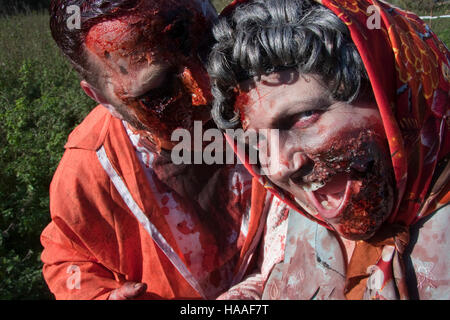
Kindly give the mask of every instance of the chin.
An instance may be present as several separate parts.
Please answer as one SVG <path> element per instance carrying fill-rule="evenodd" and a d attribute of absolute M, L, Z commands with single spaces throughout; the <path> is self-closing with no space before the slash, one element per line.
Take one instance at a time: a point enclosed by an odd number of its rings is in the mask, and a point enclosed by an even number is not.
<path fill-rule="evenodd" d="M 350 240 L 369 240 L 380 228 L 392 212 L 394 200 L 394 196 L 393 179 L 381 179 L 374 176 L 367 180 L 358 188 L 358 192 L 350 192 L 350 196 L 345 206 L 337 217 L 333 219 L 325 219 L 336 231 L 341 236 Z"/>
<path fill-rule="evenodd" d="M 367 240 L 368 240 L 373 237 L 376 232 L 377 232 L 381 225 L 378 225 L 374 227 L 368 228 L 354 228 L 344 224 L 337 224 L 335 225 L 330 223 L 336 232 L 343 238 L 354 241 Z"/>

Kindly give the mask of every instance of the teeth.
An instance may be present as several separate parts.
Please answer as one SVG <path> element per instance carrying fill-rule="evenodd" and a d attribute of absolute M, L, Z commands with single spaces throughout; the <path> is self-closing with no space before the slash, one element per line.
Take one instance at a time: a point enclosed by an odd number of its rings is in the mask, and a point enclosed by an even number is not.
<path fill-rule="evenodd" d="M 332 209 L 329 205 L 328 201 L 325 201 L 325 200 L 321 202 L 321 205 L 326 209 Z"/>
<path fill-rule="evenodd" d="M 302 187 L 306 192 L 310 192 L 315 191 L 321 188 L 326 184 L 322 182 L 310 182 L 312 183 L 307 183 L 302 186 Z"/>

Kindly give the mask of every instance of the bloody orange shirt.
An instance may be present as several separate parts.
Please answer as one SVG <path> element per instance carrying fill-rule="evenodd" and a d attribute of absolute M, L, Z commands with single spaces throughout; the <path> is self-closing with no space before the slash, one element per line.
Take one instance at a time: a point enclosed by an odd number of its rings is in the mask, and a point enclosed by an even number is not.
<path fill-rule="evenodd" d="M 98 105 L 70 135 L 64 155 L 52 181 L 50 189 L 50 208 L 52 220 L 40 236 L 44 249 L 42 256 L 44 277 L 50 289 L 57 299 L 107 299 L 112 291 L 127 281 L 147 283 L 147 290 L 141 299 L 212 299 L 238 281 L 245 273 L 262 230 L 260 221 L 265 209 L 268 196 L 246 172 L 237 166 L 221 168 L 219 183 L 210 185 L 215 209 L 205 213 L 194 199 L 181 199 L 144 165 L 122 122 L 111 116 L 104 107 Z M 237 173 L 241 178 L 239 192 L 233 187 Z M 166 195 L 174 195 L 170 203 Z M 242 187 L 242 183 L 246 183 L 248 187 Z"/>

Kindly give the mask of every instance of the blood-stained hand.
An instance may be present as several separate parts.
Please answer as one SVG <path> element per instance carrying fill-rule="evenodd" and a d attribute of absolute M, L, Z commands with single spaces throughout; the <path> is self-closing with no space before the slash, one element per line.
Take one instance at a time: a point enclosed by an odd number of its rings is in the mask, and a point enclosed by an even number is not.
<path fill-rule="evenodd" d="M 108 299 L 109 300 L 131 300 L 136 298 L 146 292 L 147 286 L 145 283 L 127 282 L 124 284 L 119 288 L 114 290 L 110 295 Z"/>

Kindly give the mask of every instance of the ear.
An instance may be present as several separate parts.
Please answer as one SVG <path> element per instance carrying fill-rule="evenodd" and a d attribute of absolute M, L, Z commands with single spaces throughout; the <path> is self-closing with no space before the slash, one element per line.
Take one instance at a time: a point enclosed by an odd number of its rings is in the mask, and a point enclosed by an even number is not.
<path fill-rule="evenodd" d="M 121 119 L 123 119 L 123 118 L 116 110 L 107 100 L 104 96 L 99 90 L 95 88 L 86 81 L 83 79 L 80 83 L 80 86 L 89 97 L 105 107 L 114 117 Z"/>
<path fill-rule="evenodd" d="M 84 80 L 83 79 L 80 83 L 80 85 L 83 90 L 90 98 L 94 100 L 98 103 L 103 105 L 108 104 L 108 101 L 107 100 L 99 90 L 95 88 L 86 81 Z"/>

